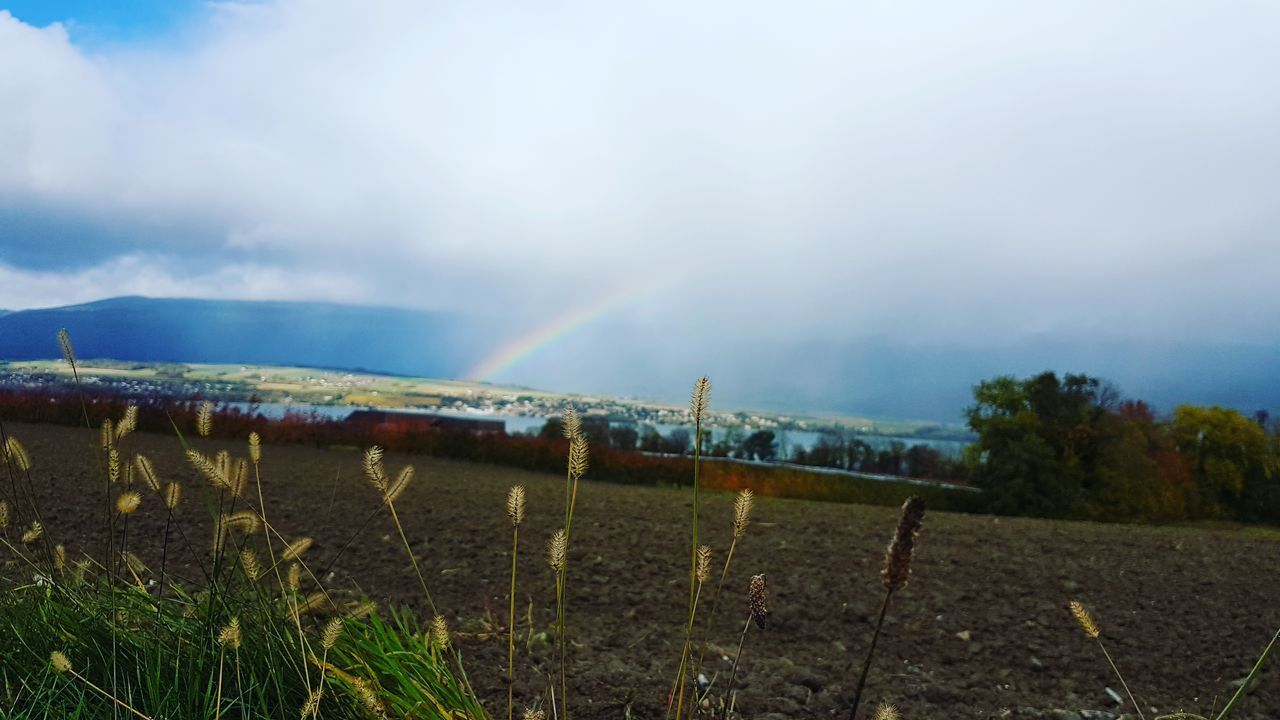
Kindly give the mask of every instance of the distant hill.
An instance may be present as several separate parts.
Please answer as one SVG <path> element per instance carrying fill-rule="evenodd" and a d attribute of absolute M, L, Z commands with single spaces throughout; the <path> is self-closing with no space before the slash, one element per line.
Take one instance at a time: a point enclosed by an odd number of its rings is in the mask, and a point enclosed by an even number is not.
<path fill-rule="evenodd" d="M 459 376 L 503 338 L 476 331 L 476 321 L 458 315 L 316 303 L 233 301 L 120 297 L 79 305 L 0 314 L 0 358 L 14 360 L 58 357 L 57 333 L 60 328 L 67 327 L 79 357 L 147 361 L 265 364 L 357 369 L 445 378 Z"/>

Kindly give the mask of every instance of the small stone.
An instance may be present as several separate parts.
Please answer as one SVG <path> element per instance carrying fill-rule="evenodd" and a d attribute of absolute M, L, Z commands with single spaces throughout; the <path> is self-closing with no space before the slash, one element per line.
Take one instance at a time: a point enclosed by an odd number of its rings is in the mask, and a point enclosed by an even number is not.
<path fill-rule="evenodd" d="M 963 641 L 968 642 L 971 638 L 971 631 L 967 630 L 963 630 L 955 634 L 955 637 Z"/>

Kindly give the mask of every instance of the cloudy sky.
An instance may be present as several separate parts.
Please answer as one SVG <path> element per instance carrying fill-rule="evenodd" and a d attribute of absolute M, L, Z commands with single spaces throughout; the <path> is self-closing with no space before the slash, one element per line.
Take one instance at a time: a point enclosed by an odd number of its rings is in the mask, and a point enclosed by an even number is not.
<path fill-rule="evenodd" d="M 600 305 L 612 322 L 644 327 L 710 328 L 732 338 L 888 338 L 903 342 L 995 342 L 1043 333 L 1268 344 L 1280 342 L 1280 42 L 1280 6 L 1272 2 L 803 2 L 462 2 L 306 0 L 106 3 L 0 0 L 0 170 L 0 308 L 54 306 L 118 295 L 317 300 L 548 318 Z"/>

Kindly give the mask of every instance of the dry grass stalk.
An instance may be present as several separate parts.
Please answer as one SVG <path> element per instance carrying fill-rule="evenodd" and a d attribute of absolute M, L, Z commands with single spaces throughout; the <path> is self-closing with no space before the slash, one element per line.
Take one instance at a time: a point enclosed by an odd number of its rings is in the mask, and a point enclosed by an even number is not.
<path fill-rule="evenodd" d="M 725 692 L 728 699 L 722 712 L 722 718 L 727 719 L 733 703 L 733 688 L 747 633 L 753 624 L 762 629 L 764 628 L 769 612 L 767 608 L 766 583 L 764 574 L 756 574 L 750 580 L 748 590 L 748 617 L 744 625 L 734 659 L 727 687 Z"/>
<path fill-rule="evenodd" d="M 143 720 L 152 720 L 150 718 L 121 700 L 111 693 L 101 688 L 76 672 L 69 658 L 63 653 L 59 651 L 53 651 L 50 655 L 50 664 L 53 670 L 60 675 L 71 675 L 93 690 L 114 702 L 116 704 L 124 708 Z"/>
<path fill-rule="evenodd" d="M 1140 720 L 1145 720 L 1141 708 L 1129 688 L 1126 681 L 1100 638 L 1100 629 L 1082 603 L 1077 600 L 1072 600 L 1068 606 L 1071 613 L 1085 635 L 1093 639 L 1098 645 L 1126 693 L 1130 701 L 1134 706 Z"/>
<path fill-rule="evenodd" d="M 509 596 L 508 641 L 508 720 L 514 720 L 514 666 L 515 644 L 514 640 L 515 626 L 515 599 L 517 572 L 517 561 L 519 542 L 519 528 L 524 519 L 526 507 L 526 488 L 522 485 L 515 485 L 509 489 L 506 504 L 506 514 L 513 527 L 512 556 Z"/>
<path fill-rule="evenodd" d="M 675 703 L 675 719 L 679 720 L 683 716 L 684 690 L 692 652 L 692 629 L 695 619 L 700 583 L 697 578 L 698 562 L 700 499 L 700 457 L 703 433 L 703 419 L 709 403 L 711 385 L 708 376 L 702 376 L 696 380 L 691 391 L 690 409 L 695 425 L 694 442 L 692 535 L 690 555 L 689 596 L 685 640 L 683 644 L 678 676 L 674 684 L 671 698 Z M 668 701 L 667 716 L 670 717 L 672 702 Z"/>
<path fill-rule="evenodd" d="M 921 528 L 926 508 L 924 499 L 913 495 L 903 503 L 898 523 L 886 554 L 884 567 L 881 573 L 883 584 L 886 590 L 871 642 L 857 683 L 853 701 L 850 711 L 849 720 L 855 720 L 876 647 L 893 593 L 906 586 L 910 576 L 910 568 L 916 538 Z"/>
<path fill-rule="evenodd" d="M 522 523 L 525 515 L 526 495 L 526 488 L 522 485 L 516 485 L 509 489 L 507 500 L 507 516 L 513 526 L 518 528 Z"/>

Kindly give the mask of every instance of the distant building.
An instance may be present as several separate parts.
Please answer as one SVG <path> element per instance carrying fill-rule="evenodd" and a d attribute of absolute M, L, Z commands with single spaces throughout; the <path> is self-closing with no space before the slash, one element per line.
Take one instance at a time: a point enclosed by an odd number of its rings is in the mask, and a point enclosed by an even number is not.
<path fill-rule="evenodd" d="M 470 432 L 479 434 L 498 433 L 505 433 L 505 422 L 496 420 L 416 413 L 375 410 L 358 410 L 350 413 L 346 418 L 346 422 L 371 430 L 384 429 L 413 432 L 425 432 L 435 430 L 449 430 Z"/>

